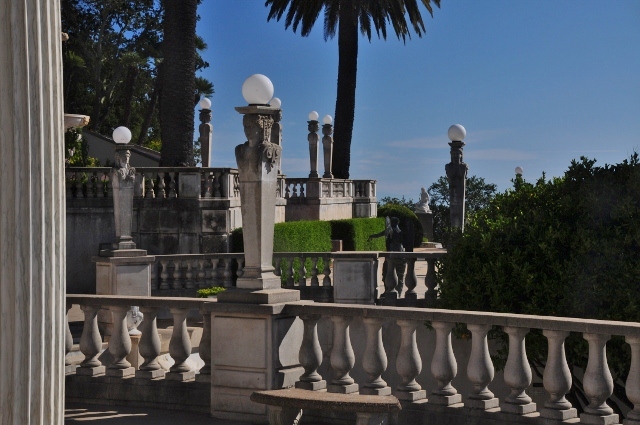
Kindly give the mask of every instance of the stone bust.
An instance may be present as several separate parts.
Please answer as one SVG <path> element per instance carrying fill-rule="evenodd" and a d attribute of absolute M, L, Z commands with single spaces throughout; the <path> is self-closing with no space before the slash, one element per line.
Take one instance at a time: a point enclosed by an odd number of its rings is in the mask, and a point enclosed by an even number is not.
<path fill-rule="evenodd" d="M 124 181 L 131 180 L 132 182 L 135 178 L 135 168 L 130 166 L 129 162 L 131 154 L 130 149 L 118 149 L 115 153 L 115 163 L 113 167 L 113 172 L 119 181 Z"/>

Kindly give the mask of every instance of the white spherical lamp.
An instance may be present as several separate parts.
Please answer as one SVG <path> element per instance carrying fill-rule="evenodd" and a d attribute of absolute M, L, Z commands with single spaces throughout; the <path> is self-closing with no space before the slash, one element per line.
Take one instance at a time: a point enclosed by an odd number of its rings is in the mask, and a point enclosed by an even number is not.
<path fill-rule="evenodd" d="M 448 130 L 448 138 L 453 142 L 462 142 L 466 136 L 466 131 L 464 127 L 462 125 L 458 124 L 453 124 Z"/>
<path fill-rule="evenodd" d="M 279 98 L 275 97 L 269 102 L 269 103 L 271 107 L 279 109 L 281 108 L 281 101 Z"/>
<path fill-rule="evenodd" d="M 516 175 L 520 175 L 520 177 L 523 173 L 523 168 L 519 166 L 518 165 L 515 169 L 515 173 Z"/>
<path fill-rule="evenodd" d="M 131 140 L 132 136 L 131 132 L 128 128 L 124 126 L 120 126 L 115 129 L 112 134 L 112 137 L 116 144 L 126 144 Z"/>
<path fill-rule="evenodd" d="M 325 115 L 323 118 L 323 124 L 328 125 L 332 124 L 333 120 L 332 116 L 328 115 Z"/>
<path fill-rule="evenodd" d="M 212 106 L 211 100 L 207 98 L 203 98 L 199 101 L 199 105 L 201 109 L 211 109 L 211 104 Z"/>
<path fill-rule="evenodd" d="M 308 116 L 309 120 L 313 121 L 317 121 L 319 117 L 319 115 L 317 111 L 311 111 Z"/>
<path fill-rule="evenodd" d="M 254 74 L 245 80 L 242 86 L 242 94 L 244 98 L 250 105 L 254 104 L 261 105 L 267 105 L 272 98 L 273 98 L 274 90 L 273 84 L 269 78 L 261 74 Z"/>

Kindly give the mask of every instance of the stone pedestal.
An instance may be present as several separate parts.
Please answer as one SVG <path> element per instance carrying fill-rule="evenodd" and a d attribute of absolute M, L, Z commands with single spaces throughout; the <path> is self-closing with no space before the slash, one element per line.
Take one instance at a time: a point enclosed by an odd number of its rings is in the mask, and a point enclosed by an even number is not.
<path fill-rule="evenodd" d="M 0 97 L 4 105 L 0 108 L 0 163 L 3 174 L 0 195 L 0 316 L 3 322 L 0 332 L 0 420 L 3 424 L 45 424 L 62 425 L 64 421 L 65 325 L 65 214 L 64 147 L 60 5 L 59 0 L 25 0 L 2 2 L 0 17 Z"/>
<path fill-rule="evenodd" d="M 369 252 L 342 252 L 333 254 L 334 261 L 333 266 L 334 303 L 359 304 L 365 304 L 374 305 L 376 297 L 377 279 L 378 254 Z"/>
<path fill-rule="evenodd" d="M 433 241 L 433 212 L 422 212 L 414 211 L 419 220 L 422 226 L 423 230 L 423 236 L 427 238 L 429 242 Z"/>

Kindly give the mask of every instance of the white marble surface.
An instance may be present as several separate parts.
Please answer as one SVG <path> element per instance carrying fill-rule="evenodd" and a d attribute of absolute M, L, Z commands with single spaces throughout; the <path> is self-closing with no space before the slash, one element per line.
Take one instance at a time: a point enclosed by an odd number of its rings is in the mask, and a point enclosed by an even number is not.
<path fill-rule="evenodd" d="M 0 193 L 0 349 L 0 424 L 63 424 L 64 392 L 65 227 L 62 82 L 60 7 L 59 0 L 0 1 L 0 100 L 0 164 L 2 171 L 3 189 Z"/>

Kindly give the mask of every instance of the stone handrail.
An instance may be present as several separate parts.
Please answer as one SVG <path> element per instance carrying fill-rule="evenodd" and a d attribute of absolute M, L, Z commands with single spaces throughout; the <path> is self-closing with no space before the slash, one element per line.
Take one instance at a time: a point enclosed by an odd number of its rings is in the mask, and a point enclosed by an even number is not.
<path fill-rule="evenodd" d="M 155 263 L 152 267 L 151 286 L 152 291 L 191 289 L 209 288 L 214 286 L 227 287 L 234 286 L 234 281 L 243 274 L 244 253 L 210 253 L 208 254 L 155 255 Z"/>
<path fill-rule="evenodd" d="M 230 168 L 169 167 L 136 167 L 136 183 L 134 189 L 134 197 L 139 198 L 151 199 L 194 198 L 239 198 L 238 175 L 238 170 Z M 112 198 L 111 187 L 108 181 L 111 167 L 69 167 L 65 169 L 67 198 Z"/>
<path fill-rule="evenodd" d="M 124 378 L 134 375 L 138 378 L 153 379 L 164 377 L 169 380 L 186 381 L 194 379 L 196 371 L 192 370 L 187 362 L 192 350 L 191 344 L 187 329 L 187 316 L 190 310 L 202 310 L 205 300 L 190 298 L 108 296 L 92 295 L 67 295 L 67 311 L 75 304 L 79 304 L 84 314 L 84 324 L 80 342 L 80 350 L 85 358 L 75 370 L 77 375 L 96 376 L 103 375 Z M 175 363 L 166 374 L 158 362 L 161 345 L 157 328 L 157 317 L 160 310 L 168 308 L 173 318 L 173 329 L 169 346 L 169 353 Z M 141 333 L 139 345 L 139 351 L 145 362 L 136 371 L 126 359 L 131 350 L 132 345 L 127 326 L 127 313 L 133 305 L 138 306 L 144 317 L 139 329 Z M 210 382 L 211 352 L 211 323 L 209 314 L 203 314 L 203 333 L 199 348 L 199 353 L 205 364 L 200 370 L 196 380 Z M 102 340 L 98 326 L 98 312 L 102 309 L 109 309 L 113 317 L 113 327 L 108 344 L 108 350 L 114 360 L 109 364 L 104 366 L 98 357 L 102 346 Z M 71 348 L 71 335 L 67 319 L 67 354 Z"/>
<path fill-rule="evenodd" d="M 464 403 L 467 408 L 488 411 L 500 407 L 500 411 L 522 416 L 539 411 L 542 418 L 563 421 L 577 417 L 577 411 L 565 397 L 572 385 L 571 374 L 565 357 L 564 342 L 570 331 L 582 333 L 589 346 L 588 364 L 583 378 L 584 390 L 589 402 L 581 416 L 581 423 L 618 424 L 618 417 L 605 402 L 613 394 L 613 381 L 606 359 L 606 344 L 612 335 L 622 335 L 631 347 L 631 368 L 626 385 L 626 394 L 636 407 L 628 414 L 626 424 L 640 424 L 640 323 L 481 312 L 415 308 L 385 307 L 311 303 L 302 305 L 288 305 L 285 312 L 298 316 L 304 323 L 304 332 L 299 357 L 305 372 L 296 384 L 298 388 L 321 388 L 324 381 L 318 372 L 323 357 L 317 335 L 317 324 L 320 318 L 329 318 L 333 323 L 333 345 L 330 355 L 333 376 L 329 381 L 328 391 L 347 393 L 358 390 L 358 385 L 349 374 L 355 364 L 349 329 L 350 322 L 356 317 L 362 318 L 366 334 L 366 347 L 361 362 L 368 377 L 360 386 L 360 393 L 381 395 L 390 394 L 392 390 L 381 377 L 387 366 L 388 361 L 382 337 L 382 323 L 393 319 L 400 328 L 400 345 L 396 361 L 396 367 L 402 383 L 393 391 L 399 399 L 411 402 L 428 399 L 427 404 L 461 407 L 462 395 L 450 384 L 457 374 L 457 364 L 451 340 L 451 332 L 456 323 L 465 323 L 472 335 L 470 356 L 466 371 L 473 388 Z M 526 356 L 525 337 L 531 328 L 541 329 L 548 342 L 548 356 L 544 373 L 543 385 L 550 397 L 540 410 L 525 392 L 532 380 L 532 373 Z M 489 353 L 487 334 L 493 326 L 500 326 L 509 337 L 509 353 L 504 372 L 504 381 L 512 392 L 503 400 L 498 400 L 488 388 L 494 377 L 494 368 Z M 416 328 L 429 321 L 436 334 L 436 342 L 430 370 L 438 385 L 429 389 L 430 396 L 417 379 L 423 367 L 416 338 Z M 508 422 L 508 416 L 502 416 L 500 420 Z"/>
<path fill-rule="evenodd" d="M 329 198 L 339 198 L 343 197 L 352 198 L 375 198 L 376 194 L 376 180 L 370 180 L 330 179 L 286 178 L 284 185 L 284 199 L 306 199 Z"/>

